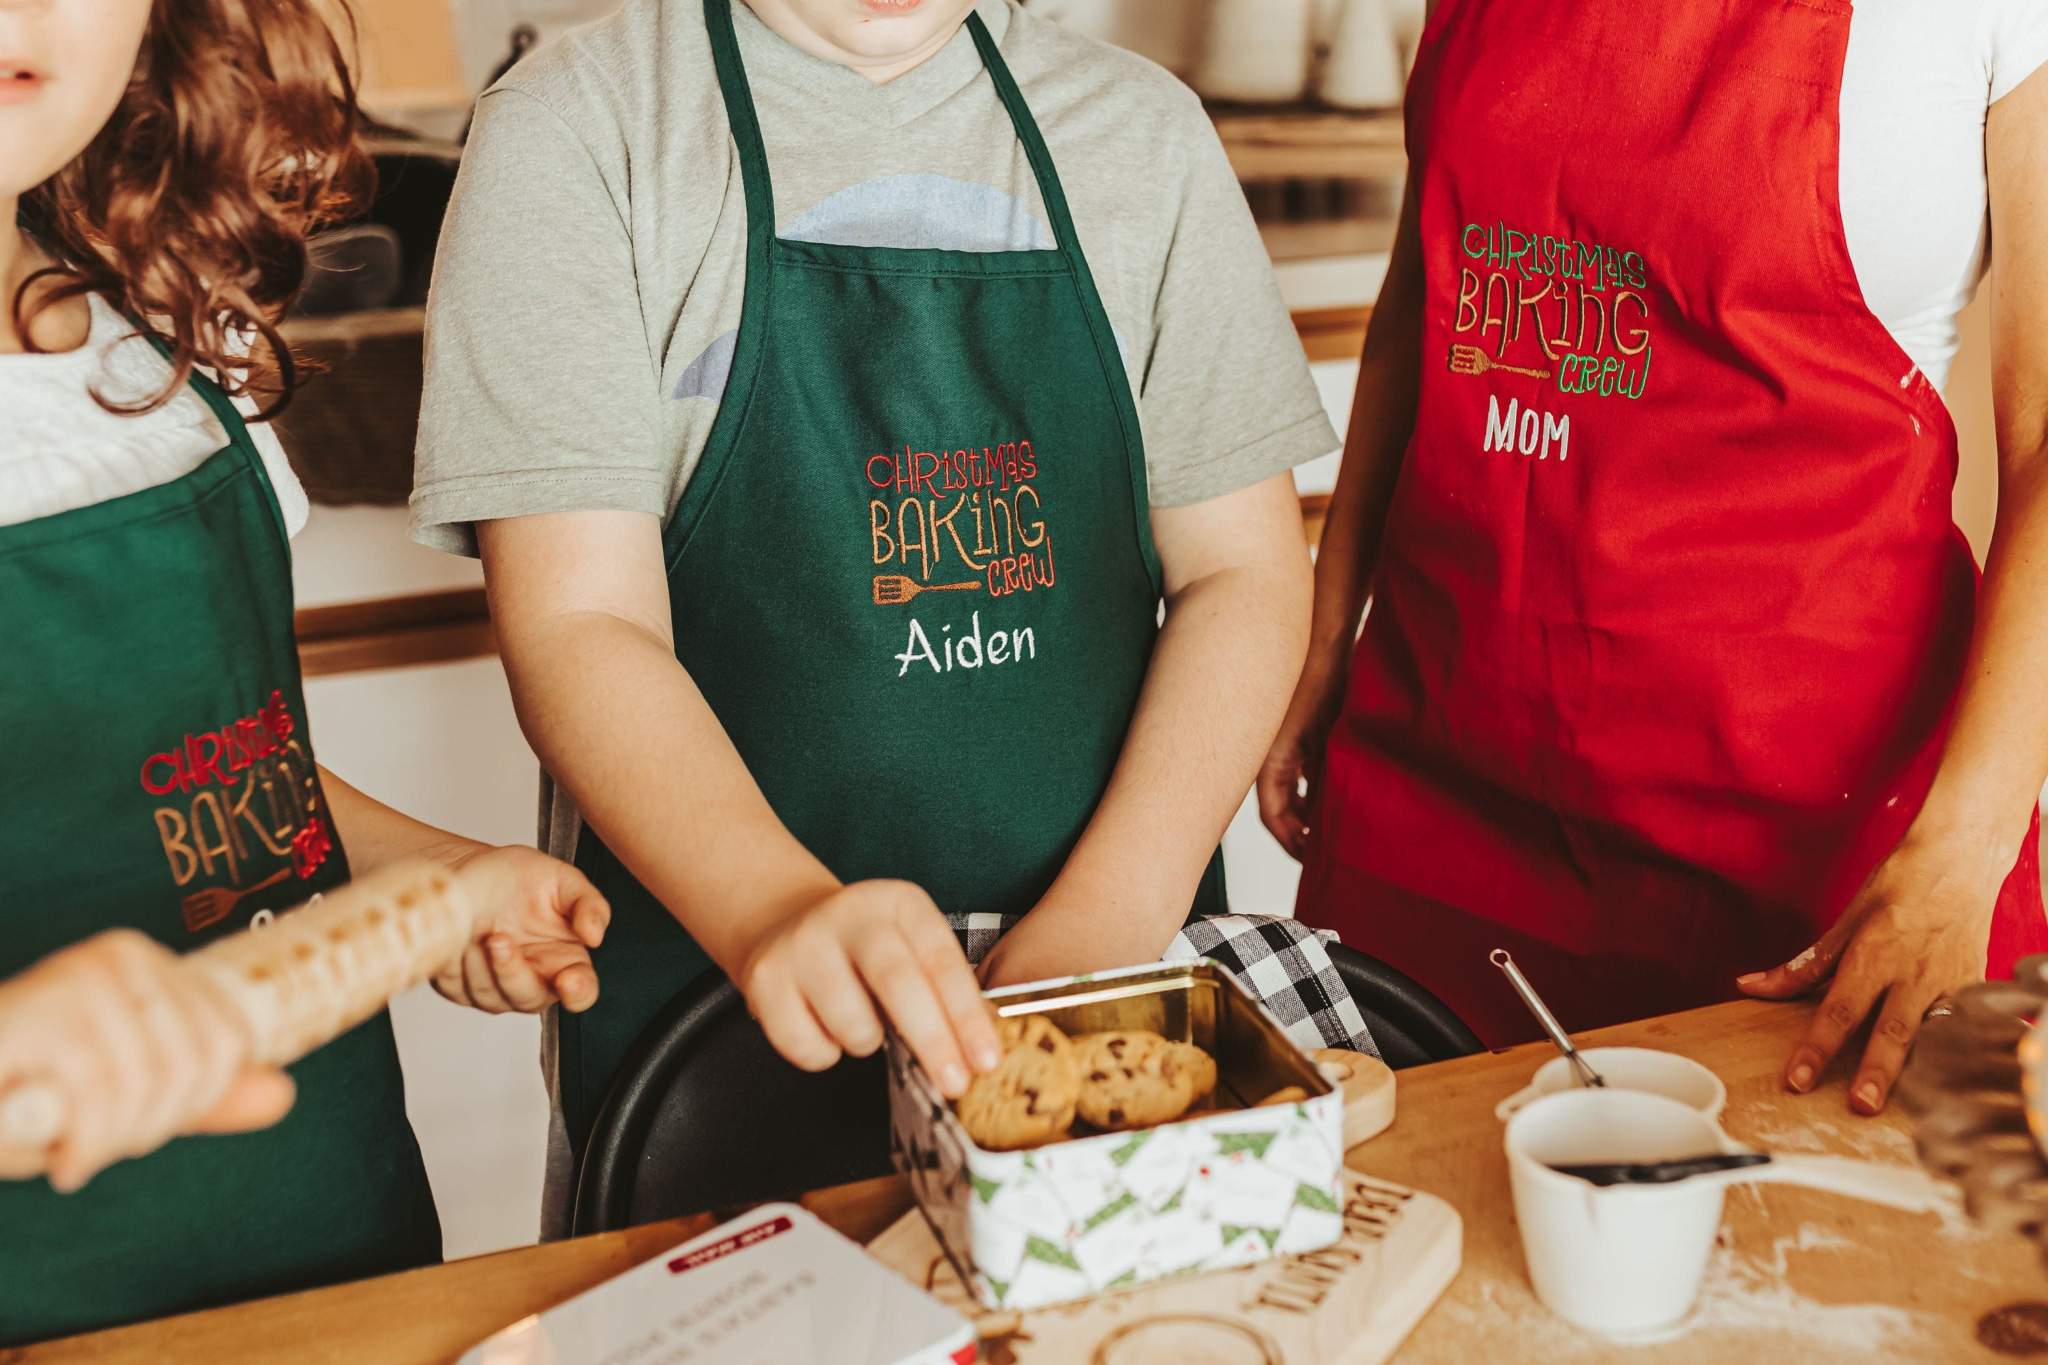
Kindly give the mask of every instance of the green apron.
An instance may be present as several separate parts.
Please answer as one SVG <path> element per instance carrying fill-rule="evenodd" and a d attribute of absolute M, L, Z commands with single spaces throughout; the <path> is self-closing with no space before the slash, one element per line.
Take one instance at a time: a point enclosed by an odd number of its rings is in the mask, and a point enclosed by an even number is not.
<path fill-rule="evenodd" d="M 1033 169 L 1058 247 L 996 252 L 846 247 L 778 239 L 769 166 L 726 0 L 703 0 L 711 46 L 744 178 L 749 241 L 743 311 L 730 383 L 703 456 L 664 534 L 676 651 L 784 824 L 843 881 L 896 877 L 920 884 L 950 916 L 1026 913 L 1050 885 L 1096 808 L 1122 747 L 1156 636 L 1161 582 L 1151 536 L 1139 420 L 1120 357 L 1045 143 L 986 26 L 972 14 L 966 22 Z M 580 1146 L 625 1052 L 658 1009 L 710 961 L 588 827 L 576 861 L 612 901 L 614 922 L 596 961 L 604 992 L 591 1012 L 559 1019 L 560 1091 L 570 1140 Z M 1197 912 L 1223 909 L 1221 860 L 1204 876 Z"/>
<path fill-rule="evenodd" d="M 237 411 L 213 385 L 194 379 L 232 441 L 196 470 L 168 484 L 27 523 L 0 526 L 0 724 L 16 794 L 0 827 L 0 979 L 101 930 L 130 927 L 183 952 L 347 881 L 347 861 L 328 816 L 308 735 L 294 634 L 289 542 L 269 480 Z M 282 1124 L 258 1134 L 178 1139 L 151 1156 L 113 1166 L 77 1195 L 59 1196 L 44 1182 L 0 1182 L 0 1344 L 19 1343 L 430 1263 L 440 1258 L 440 1232 L 419 1151 L 406 1118 L 390 1018 L 382 1014 L 293 1068 L 298 1103 Z"/>

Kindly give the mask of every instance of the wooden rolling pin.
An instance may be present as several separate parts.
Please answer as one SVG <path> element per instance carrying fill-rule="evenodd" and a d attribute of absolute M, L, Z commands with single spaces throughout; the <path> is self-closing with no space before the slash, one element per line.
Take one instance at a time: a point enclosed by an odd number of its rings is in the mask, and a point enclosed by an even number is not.
<path fill-rule="evenodd" d="M 1319 1049 L 1308 1054 L 1323 1070 L 1326 1077 L 1342 1089 L 1344 1100 L 1343 1142 L 1348 1150 L 1388 1129 L 1394 1120 L 1396 1104 L 1395 1073 L 1379 1058 L 1344 1049 Z"/>
<path fill-rule="evenodd" d="M 459 959 L 472 938 L 475 912 L 456 875 L 436 864 L 418 860 L 394 864 L 328 893 L 258 929 L 245 930 L 184 956 L 178 967 L 199 977 L 241 1027 L 248 1067 L 281 1067 L 296 1061 L 378 1013 L 396 996 Z M 30 1081 L 0 1093 L 0 1145 L 23 1148 L 45 1147 L 62 1133 L 65 1116 L 61 1095 L 46 1085 Z"/>

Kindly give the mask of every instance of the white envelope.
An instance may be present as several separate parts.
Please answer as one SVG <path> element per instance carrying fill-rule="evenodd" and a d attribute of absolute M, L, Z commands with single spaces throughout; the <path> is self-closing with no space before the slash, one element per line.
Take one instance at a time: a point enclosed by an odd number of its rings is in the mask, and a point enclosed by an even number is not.
<path fill-rule="evenodd" d="M 794 1204 L 773 1204 L 754 1210 L 546 1312 L 511 1325 L 463 1355 L 458 1365 L 903 1365 L 972 1365 L 978 1349 L 974 1330 L 965 1319 L 868 1256 L 863 1249 Z"/>

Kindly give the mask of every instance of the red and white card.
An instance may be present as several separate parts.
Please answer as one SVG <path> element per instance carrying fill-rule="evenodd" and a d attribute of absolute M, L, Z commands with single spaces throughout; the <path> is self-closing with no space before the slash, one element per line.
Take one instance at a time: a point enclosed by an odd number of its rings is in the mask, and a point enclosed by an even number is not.
<path fill-rule="evenodd" d="M 972 1365 L 978 1355 L 975 1333 L 968 1321 L 867 1255 L 861 1248 L 797 1206 L 777 1203 L 756 1209 L 550 1310 L 510 1326 L 464 1354 L 458 1365 L 885 1365 Z"/>

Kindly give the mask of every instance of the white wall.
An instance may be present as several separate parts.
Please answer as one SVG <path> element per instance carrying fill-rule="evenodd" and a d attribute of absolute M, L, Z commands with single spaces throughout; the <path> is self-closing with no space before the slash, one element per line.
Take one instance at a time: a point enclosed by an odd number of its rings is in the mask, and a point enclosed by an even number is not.
<path fill-rule="evenodd" d="M 538 769 L 518 730 L 499 662 L 488 658 L 454 664 L 311 680 L 307 686 L 309 713 L 322 761 L 346 779 L 411 815 L 494 843 L 532 842 Z M 396 1001 L 392 1011 L 407 1082 L 407 1107 L 425 1154 L 451 1257 L 477 1254 L 535 1240 L 548 1110 L 538 1067 L 539 1027 L 532 1016 L 492 1016 L 456 1007 L 423 988 Z"/>

